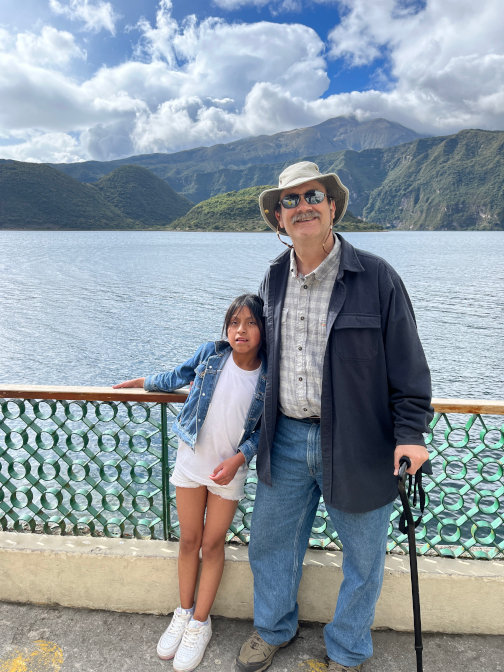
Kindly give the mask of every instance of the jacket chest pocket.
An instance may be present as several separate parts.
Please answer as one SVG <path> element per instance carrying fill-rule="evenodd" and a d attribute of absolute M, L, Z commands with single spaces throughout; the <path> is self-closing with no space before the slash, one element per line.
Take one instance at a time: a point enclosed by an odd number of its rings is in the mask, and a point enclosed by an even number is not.
<path fill-rule="evenodd" d="M 333 327 L 336 346 L 336 351 L 339 358 L 345 361 L 369 361 L 375 358 L 378 352 L 379 339 L 381 338 L 381 322 L 380 315 L 341 314 L 337 318 Z"/>

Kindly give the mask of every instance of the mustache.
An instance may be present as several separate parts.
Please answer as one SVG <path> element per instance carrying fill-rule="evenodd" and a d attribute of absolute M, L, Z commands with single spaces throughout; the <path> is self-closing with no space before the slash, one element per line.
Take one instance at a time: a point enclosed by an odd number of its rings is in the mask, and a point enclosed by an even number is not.
<path fill-rule="evenodd" d="M 321 214 L 319 212 L 312 210 L 313 211 L 308 211 L 303 213 L 299 213 L 293 217 L 292 222 L 295 223 L 299 221 L 303 221 L 315 218 L 321 218 Z"/>

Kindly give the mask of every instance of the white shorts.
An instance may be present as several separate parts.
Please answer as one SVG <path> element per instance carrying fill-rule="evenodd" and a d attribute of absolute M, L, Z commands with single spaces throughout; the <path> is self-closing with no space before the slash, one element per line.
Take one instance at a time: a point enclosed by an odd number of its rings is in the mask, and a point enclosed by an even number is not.
<path fill-rule="evenodd" d="M 195 488 L 203 486 L 207 487 L 207 490 L 213 494 L 227 500 L 241 500 L 244 496 L 244 482 L 237 486 L 232 484 L 226 485 L 216 485 L 218 484 L 209 485 L 192 480 L 182 473 L 180 469 L 178 469 L 176 464 L 174 469 L 170 478 L 170 483 L 176 487 L 189 488 Z"/>

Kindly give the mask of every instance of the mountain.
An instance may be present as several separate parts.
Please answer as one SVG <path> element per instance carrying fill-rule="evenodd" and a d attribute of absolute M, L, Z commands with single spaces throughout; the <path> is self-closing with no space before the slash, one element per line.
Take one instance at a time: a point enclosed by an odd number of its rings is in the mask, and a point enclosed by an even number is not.
<path fill-rule="evenodd" d="M 170 230 L 188 231 L 272 231 L 262 219 L 258 204 L 258 197 L 262 191 L 272 187 L 265 185 L 217 195 L 196 205 L 186 214 L 165 227 Z M 343 220 L 336 229 L 340 231 L 357 231 L 382 230 L 381 226 L 367 223 L 347 211 Z"/>
<path fill-rule="evenodd" d="M 350 205 L 354 213 L 378 224 L 405 230 L 504 230 L 504 131 L 465 130 L 451 136 L 426 138 L 392 148 L 368 150 L 359 153 L 343 152 L 313 158 L 324 172 L 336 172 L 350 191 Z"/>
<path fill-rule="evenodd" d="M 169 177 L 170 188 L 144 167 L 125 166 L 93 184 L 84 184 L 47 165 L 23 163 L 10 161 L 0 162 L 0 228 L 81 228 L 86 229 L 137 228 L 175 228 L 197 225 L 219 226 L 225 218 L 227 231 L 232 226 L 262 225 L 255 200 L 262 185 L 276 184 L 280 173 L 292 160 L 282 160 L 271 163 L 258 163 L 239 168 L 227 167 L 207 171 L 204 165 L 187 164 L 178 177 Z M 350 191 L 349 207 L 356 217 L 385 227 L 409 230 L 504 230 L 504 131 L 465 130 L 451 136 L 423 138 L 392 147 L 341 151 L 295 157 L 315 161 L 323 173 L 336 172 Z M 201 210 L 190 209 L 190 203 L 180 197 L 180 193 L 190 194 L 196 204 L 222 194 L 223 199 L 203 204 Z M 230 192 L 241 192 L 232 196 L 223 196 Z"/>
<path fill-rule="evenodd" d="M 383 149 L 370 149 L 357 152 L 348 150 L 320 155 L 310 155 L 298 158 L 316 162 L 323 173 L 336 172 L 350 191 L 349 207 L 356 216 L 389 228 L 431 230 L 500 230 L 504 229 L 504 131 L 464 130 L 455 135 L 418 139 L 412 142 Z M 174 189 L 181 191 L 191 186 L 193 200 L 197 202 L 223 192 L 238 191 L 251 186 L 277 183 L 278 176 L 291 161 L 283 161 L 276 163 L 250 166 L 242 169 L 220 169 L 213 172 L 195 172 L 188 183 L 184 179 L 174 180 Z"/>
<path fill-rule="evenodd" d="M 262 219 L 259 208 L 258 201 L 259 194 L 270 186 L 259 186 L 217 195 L 197 204 L 186 214 L 173 222 L 166 228 L 171 230 L 188 231 L 272 231 Z"/>
<path fill-rule="evenodd" d="M 145 229 L 165 225 L 190 210 L 193 204 L 184 197 L 176 193 L 168 184 L 145 169 L 137 166 L 122 166 L 94 184 L 84 184 L 46 165 L 11 161 L 0 162 L 0 229 L 84 230 Z"/>
<path fill-rule="evenodd" d="M 394 152 L 383 151 L 383 165 L 387 172 L 386 178 L 371 193 L 363 212 L 364 218 L 383 223 L 387 222 L 401 229 L 430 230 L 504 230 L 504 132 L 465 130 L 436 142 L 419 140 Z"/>
<path fill-rule="evenodd" d="M 119 211 L 104 200 L 96 189 L 80 182 L 46 165 L 12 161 L 0 162 L 0 229 L 65 230 L 72 230 L 76 229 L 89 230 L 139 228 L 139 224 L 128 219 Z"/>
<path fill-rule="evenodd" d="M 379 147 L 387 147 L 411 141 L 423 136 L 397 123 L 382 119 L 376 119 L 360 122 L 354 117 L 340 116 L 311 127 L 278 133 L 271 136 L 263 135 L 229 143 L 197 148 L 169 154 L 157 154 L 141 155 L 108 162 L 89 161 L 71 164 L 50 164 L 55 168 L 83 182 L 95 182 L 121 165 L 133 164 L 145 167 L 167 182 L 176 190 L 196 202 L 203 200 L 192 186 L 192 178 L 197 173 L 209 173 L 228 168 L 233 169 L 282 161 L 292 162 L 306 155 L 323 154 L 350 149 L 356 151 Z"/>
<path fill-rule="evenodd" d="M 184 215 L 192 208 L 193 203 L 183 196 L 174 191 L 167 183 L 145 168 L 134 165 L 124 165 L 116 169 L 88 187 L 98 191 L 101 197 L 118 210 L 127 218 L 142 222 L 143 227 L 150 227 L 163 226 Z"/>
<path fill-rule="evenodd" d="M 384 227 L 372 222 L 363 220 L 363 219 L 354 215 L 348 208 L 343 218 L 335 228 L 336 231 L 341 232 L 355 232 L 378 231 L 382 231 L 386 229 Z"/>

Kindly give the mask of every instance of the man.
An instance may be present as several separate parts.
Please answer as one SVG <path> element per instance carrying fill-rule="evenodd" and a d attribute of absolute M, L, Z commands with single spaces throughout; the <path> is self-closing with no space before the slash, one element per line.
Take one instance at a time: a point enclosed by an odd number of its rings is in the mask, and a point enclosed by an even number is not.
<path fill-rule="evenodd" d="M 304 556 L 321 492 L 329 515 L 343 545 L 343 579 L 333 620 L 324 630 L 330 672 L 361 670 L 362 663 L 372 655 L 371 627 L 383 577 L 387 532 L 393 501 L 396 497 L 399 460 L 404 454 L 411 459 L 410 473 L 415 473 L 429 456 L 422 437 L 432 416 L 430 374 L 418 336 L 411 303 L 399 276 L 383 259 L 357 249 L 331 230 L 342 218 L 348 202 L 348 192 L 335 174 L 322 175 L 315 164 L 304 161 L 286 168 L 280 176 L 278 189 L 268 189 L 260 195 L 261 214 L 272 229 L 291 238 L 292 246 L 271 263 L 259 290 L 264 301 L 269 367 L 257 460 L 258 484 L 253 515 L 249 555 L 254 577 L 254 608 L 256 632 L 241 648 L 236 661 L 239 672 L 261 672 L 269 667 L 277 650 L 296 638 L 298 613 L 297 596 Z"/>

